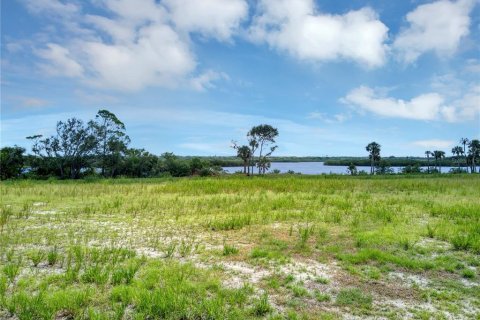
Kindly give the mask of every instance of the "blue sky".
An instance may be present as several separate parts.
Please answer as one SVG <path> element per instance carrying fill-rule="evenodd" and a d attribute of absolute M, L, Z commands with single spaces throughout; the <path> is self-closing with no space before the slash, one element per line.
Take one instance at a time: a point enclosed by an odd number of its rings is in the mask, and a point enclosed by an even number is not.
<path fill-rule="evenodd" d="M 133 146 L 159 154 L 167 151 L 182 155 L 232 155 L 231 141 L 244 142 L 246 133 L 253 125 L 267 123 L 279 128 L 277 155 L 365 155 L 365 145 L 372 141 L 381 143 L 383 155 L 423 155 L 425 150 L 440 149 L 449 152 L 461 137 L 480 138 L 480 0 L 406 1 L 216 0 L 93 0 L 87 1 L 31 0 L 1 1 L 1 146 L 18 144 L 30 149 L 26 136 L 36 134 L 51 135 L 57 121 L 73 117 L 90 120 L 99 109 L 105 108 L 115 113 L 125 124 Z"/>

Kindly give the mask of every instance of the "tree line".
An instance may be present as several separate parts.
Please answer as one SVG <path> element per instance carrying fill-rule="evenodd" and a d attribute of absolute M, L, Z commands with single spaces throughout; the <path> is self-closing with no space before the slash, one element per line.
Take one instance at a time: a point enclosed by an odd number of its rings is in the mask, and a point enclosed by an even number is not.
<path fill-rule="evenodd" d="M 460 144 L 451 149 L 452 158 L 456 163 L 456 168 L 452 168 L 449 172 L 456 173 L 465 173 L 469 171 L 472 173 L 477 173 L 477 164 L 480 158 L 480 141 L 477 139 L 460 138 Z M 423 171 L 420 167 L 420 163 L 406 166 L 402 169 L 402 173 L 441 173 L 442 167 L 441 159 L 445 159 L 446 155 L 445 151 L 439 150 L 432 151 L 428 150 L 424 152 L 427 160 L 427 169 Z M 386 160 L 381 158 L 381 145 L 375 142 L 370 142 L 365 148 L 369 154 L 370 170 L 370 174 L 384 174 L 393 173 L 390 163 Z M 351 162 L 347 170 L 353 175 L 358 174 L 356 166 Z"/>
<path fill-rule="evenodd" d="M 87 122 L 77 118 L 72 118 L 57 122 L 54 135 L 49 136 L 35 135 L 27 137 L 32 143 L 32 153 L 25 155 L 26 150 L 20 146 L 5 147 L 0 150 L 0 176 L 1 180 L 20 177 L 43 179 L 53 177 L 61 179 L 77 179 L 89 176 L 106 177 L 112 178 L 121 176 L 130 177 L 182 176 L 199 175 L 205 176 L 218 174 L 222 168 L 213 165 L 208 161 L 198 158 L 182 159 L 171 153 L 167 153 L 157 156 L 142 149 L 129 148 L 130 140 L 123 122 L 114 114 L 107 110 L 99 110 L 94 119 Z"/>

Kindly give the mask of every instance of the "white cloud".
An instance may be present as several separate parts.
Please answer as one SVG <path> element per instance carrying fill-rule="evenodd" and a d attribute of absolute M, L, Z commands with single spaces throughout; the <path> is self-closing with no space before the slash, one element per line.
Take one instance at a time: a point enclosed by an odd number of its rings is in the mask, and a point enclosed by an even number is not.
<path fill-rule="evenodd" d="M 86 81 L 100 87 L 113 88 L 123 90 L 138 90 L 148 86 L 157 86 L 174 87 L 196 69 L 195 57 L 186 43 L 168 25 L 156 24 L 141 28 L 136 35 L 136 41 L 124 44 L 108 44 L 101 42 L 94 42 L 88 41 L 79 43 L 77 46 L 86 58 L 85 64 L 93 74 Z"/>
<path fill-rule="evenodd" d="M 64 16 L 67 15 L 71 15 L 79 12 L 80 8 L 76 4 L 72 3 L 64 2 L 57 0 L 23 0 L 28 10 L 33 13 L 38 14 L 60 15 Z"/>
<path fill-rule="evenodd" d="M 369 112 L 380 116 L 392 118 L 400 118 L 416 120 L 443 120 L 449 122 L 462 122 L 466 121 L 479 120 L 480 112 L 480 84 L 472 84 L 467 89 L 450 96 L 442 95 L 436 92 L 432 92 L 421 94 L 408 100 L 393 98 L 387 96 L 384 90 L 361 86 L 352 90 L 344 97 L 340 99 L 340 102 L 350 105 L 359 112 Z"/>
<path fill-rule="evenodd" d="M 45 49 L 38 50 L 37 54 L 47 62 L 46 64 L 41 64 L 40 66 L 43 71 L 50 75 L 56 76 L 77 77 L 82 77 L 84 72 L 84 68 L 73 58 L 70 50 L 57 44 L 49 43 Z"/>
<path fill-rule="evenodd" d="M 474 0 L 461 0 L 453 1 L 441 0 L 434 2 L 418 6 L 416 9 L 407 14 L 406 19 L 409 24 L 408 28 L 401 31 L 394 41 L 393 47 L 404 62 L 409 63 L 413 62 L 421 55 L 427 52 L 432 51 L 441 56 L 448 56 L 453 54 L 457 49 L 462 38 L 469 34 L 470 19 L 469 15 L 475 4 Z"/>
<path fill-rule="evenodd" d="M 335 123 L 341 123 L 351 118 L 351 115 L 347 113 L 341 113 L 335 114 L 332 116 L 330 116 L 325 113 L 314 111 L 316 112 L 312 112 L 307 115 L 307 119 L 314 119 L 323 121 L 330 124 Z"/>
<path fill-rule="evenodd" d="M 454 144 L 454 141 L 448 140 L 433 139 L 431 140 L 421 140 L 415 141 L 411 143 L 414 147 L 415 146 L 427 149 L 446 149 L 450 147 Z"/>
<path fill-rule="evenodd" d="M 313 0 L 300 0 L 296 1 L 280 0 L 262 0 L 258 6 L 258 12 L 254 19 L 249 31 L 250 39 L 260 43 L 264 42 L 274 49 L 284 51 L 301 60 L 324 61 L 339 59 L 345 59 L 352 60 L 370 67 L 378 67 L 385 63 L 387 47 L 384 43 L 387 38 L 388 28 L 378 19 L 377 15 L 372 9 L 368 8 L 348 12 L 342 15 L 333 15 L 317 13 Z"/>
<path fill-rule="evenodd" d="M 345 97 L 341 99 L 341 102 L 351 105 L 357 109 L 370 112 L 385 117 L 402 118 L 420 120 L 433 120 L 438 118 L 441 111 L 444 107 L 444 98 L 437 93 L 428 93 L 417 96 L 408 101 L 400 99 L 396 99 L 382 95 L 379 91 L 365 86 L 361 86 L 348 93 Z"/>
<path fill-rule="evenodd" d="M 206 37 L 229 41 L 240 22 L 247 14 L 247 5 L 244 0 L 227 1 L 223 0 L 193 1 L 187 4 L 184 0 L 178 2 L 170 1 L 158 2 L 154 0 L 118 0 L 94 1 L 93 4 L 100 6 L 111 14 L 107 16 L 81 13 L 83 8 L 53 0 L 42 0 L 37 3 L 31 0 L 25 2 L 32 12 L 40 14 L 52 10 L 59 13 L 63 11 L 68 12 L 69 31 L 75 32 L 71 39 L 48 41 L 45 47 L 36 51 L 38 56 L 45 61 L 41 65 L 42 70 L 50 75 L 76 78 L 89 85 L 104 88 L 126 91 L 137 91 L 149 86 L 175 87 L 180 86 L 190 86 L 198 90 L 216 87 L 212 83 L 226 78 L 223 73 L 210 70 L 203 72 L 197 69 L 198 65 L 192 46 L 189 33 L 199 32 Z M 66 18 L 60 14 L 53 18 L 66 25 Z"/>
<path fill-rule="evenodd" d="M 214 82 L 218 80 L 223 79 L 228 80 L 229 78 L 227 74 L 223 73 L 216 72 L 212 70 L 207 70 L 207 71 L 197 77 L 191 79 L 191 84 L 194 89 L 198 91 L 204 91 L 207 89 L 215 88 L 215 86 Z"/>
<path fill-rule="evenodd" d="M 188 32 L 198 32 L 205 36 L 210 36 L 222 40 L 229 40 L 238 29 L 242 20 L 246 19 L 248 12 L 248 5 L 245 0 L 165 0 L 164 2 L 171 13 L 171 18 L 178 29 Z"/>

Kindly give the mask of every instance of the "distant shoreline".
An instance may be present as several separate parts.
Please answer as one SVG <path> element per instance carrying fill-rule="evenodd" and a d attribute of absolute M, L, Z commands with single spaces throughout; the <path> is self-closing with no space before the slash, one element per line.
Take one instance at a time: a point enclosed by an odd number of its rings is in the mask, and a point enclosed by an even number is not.
<path fill-rule="evenodd" d="M 322 162 L 327 166 L 346 166 L 353 164 L 356 166 L 370 166 L 370 161 L 368 157 L 348 157 L 344 156 L 334 157 L 318 157 L 310 156 L 302 157 L 286 156 L 284 157 L 270 157 L 271 162 L 293 163 L 304 162 Z M 210 161 L 214 165 L 225 167 L 233 167 L 242 166 L 243 164 L 242 160 L 232 156 L 179 156 L 179 158 L 189 159 L 194 158 L 198 158 Z M 385 157 L 381 159 L 387 161 L 390 167 L 401 167 L 418 165 L 422 167 L 427 167 L 429 163 L 425 157 Z M 438 162 L 438 166 L 447 167 L 457 167 L 457 160 L 450 158 L 444 158 Z M 460 167 L 465 167 L 465 162 L 462 158 L 460 162 Z M 434 159 L 430 158 L 430 167 L 434 165 Z"/>

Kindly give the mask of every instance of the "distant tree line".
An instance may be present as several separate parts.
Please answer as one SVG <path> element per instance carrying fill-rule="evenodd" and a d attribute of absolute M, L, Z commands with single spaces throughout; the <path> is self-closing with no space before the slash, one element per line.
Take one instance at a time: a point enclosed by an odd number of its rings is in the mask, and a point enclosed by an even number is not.
<path fill-rule="evenodd" d="M 470 140 L 466 138 L 462 138 L 459 145 L 452 148 L 451 151 L 452 155 L 451 160 L 448 164 L 453 166 L 455 163 L 457 167 L 449 169 L 451 173 L 477 173 L 477 165 L 480 159 L 480 141 L 477 139 Z M 407 174 L 416 173 L 442 173 L 442 166 L 445 166 L 444 160 L 446 156 L 445 151 L 439 150 L 433 151 L 425 151 L 426 161 L 426 170 L 422 169 L 420 162 L 415 162 L 402 168 L 401 173 Z M 381 150 L 381 146 L 375 142 L 371 142 L 365 147 L 369 155 L 370 174 L 390 174 L 395 173 L 391 167 L 393 165 L 387 160 L 381 158 L 380 154 Z M 351 162 L 347 168 L 348 172 L 352 175 L 359 174 L 355 163 Z"/>
<path fill-rule="evenodd" d="M 218 174 L 221 168 L 213 165 L 208 161 L 195 157 L 187 159 L 180 158 L 171 153 L 165 153 L 160 156 L 156 156 L 142 149 L 129 148 L 130 140 L 123 122 L 118 119 L 116 115 L 107 110 L 99 110 L 94 119 L 85 123 L 82 119 L 73 118 L 57 122 L 54 135 L 49 136 L 35 135 L 27 137 L 32 143 L 32 154 L 25 155 L 26 149 L 17 146 L 5 147 L 0 150 L 0 176 L 1 180 L 20 177 L 43 179 L 53 177 L 61 179 L 77 179 L 89 176 L 94 177 L 108 177 L 112 178 L 121 176 L 130 177 L 181 176 L 201 175 L 205 176 Z"/>

